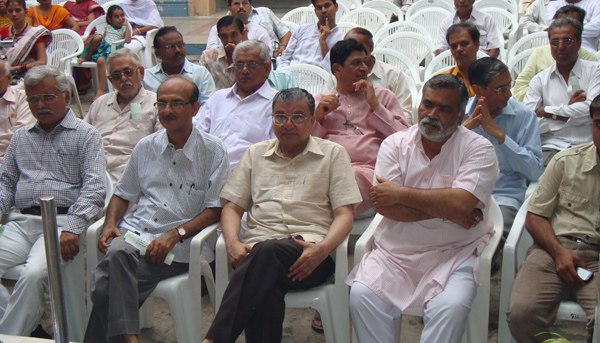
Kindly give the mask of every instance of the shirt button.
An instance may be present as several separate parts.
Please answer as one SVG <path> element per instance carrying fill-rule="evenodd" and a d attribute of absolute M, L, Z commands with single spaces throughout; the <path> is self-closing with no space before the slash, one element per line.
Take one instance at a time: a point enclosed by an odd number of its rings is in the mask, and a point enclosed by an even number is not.
<path fill-rule="evenodd" d="M 157 218 L 154 218 L 154 221 L 157 222 Z"/>
<path fill-rule="evenodd" d="M 600 228 L 596 227 L 598 228 L 595 228 L 596 233 L 597 232 L 600 232 Z"/>
<path fill-rule="evenodd" d="M 169 186 L 172 187 L 172 183 L 169 183 Z"/>
<path fill-rule="evenodd" d="M 146 232 L 148 231 L 148 228 L 146 228 L 142 229 Z"/>
<path fill-rule="evenodd" d="M 567 207 L 571 207 L 571 203 L 566 204 L 569 206 Z"/>
<path fill-rule="evenodd" d="M 171 163 L 174 165 L 176 165 L 176 162 L 174 161 Z"/>
<path fill-rule="evenodd" d="M 587 241 L 588 240 L 590 239 L 590 236 L 588 235 L 585 236 Z"/>
<path fill-rule="evenodd" d="M 166 205 L 168 204 L 163 204 L 164 207 L 168 206 Z"/>

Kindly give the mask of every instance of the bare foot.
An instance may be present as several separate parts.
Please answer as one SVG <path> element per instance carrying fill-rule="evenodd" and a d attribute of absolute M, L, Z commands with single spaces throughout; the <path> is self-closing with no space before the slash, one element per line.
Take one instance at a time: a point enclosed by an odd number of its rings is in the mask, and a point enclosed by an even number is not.
<path fill-rule="evenodd" d="M 82 63 L 90 60 L 86 57 L 87 58 L 79 58 L 77 59 L 77 63 L 81 64 Z"/>
<path fill-rule="evenodd" d="M 214 343 L 214 341 L 212 340 L 206 339 L 201 343 Z"/>
<path fill-rule="evenodd" d="M 106 93 L 102 90 L 98 90 L 93 100 L 94 101 L 100 97 L 101 96 L 105 94 Z"/>
<path fill-rule="evenodd" d="M 124 342 L 127 343 L 139 343 L 137 335 L 131 334 L 123 334 L 122 337 Z"/>

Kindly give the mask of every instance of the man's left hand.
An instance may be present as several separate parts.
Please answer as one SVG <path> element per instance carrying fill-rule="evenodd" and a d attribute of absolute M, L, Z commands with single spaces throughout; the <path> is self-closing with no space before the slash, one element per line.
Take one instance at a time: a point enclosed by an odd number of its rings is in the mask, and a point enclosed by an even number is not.
<path fill-rule="evenodd" d="M 485 101 L 485 97 L 481 97 L 478 101 L 477 106 L 473 114 L 474 115 L 481 115 L 481 125 L 485 132 L 497 139 L 500 144 L 503 144 L 505 140 L 505 134 L 497 125 L 489 112 L 487 104 Z"/>
<path fill-rule="evenodd" d="M 181 238 L 176 230 L 172 230 L 155 239 L 150 243 L 146 249 L 145 257 L 149 261 L 154 265 L 159 265 L 163 264 L 167 255 L 172 249 L 181 239 Z"/>
<path fill-rule="evenodd" d="M 355 87 L 355 91 L 361 91 L 365 94 L 365 98 L 371 109 L 373 111 L 378 107 L 379 103 L 379 102 L 374 92 L 374 88 L 372 84 L 369 82 L 365 80 L 360 80 L 352 85 L 356 86 Z"/>
<path fill-rule="evenodd" d="M 315 269 L 323 262 L 328 255 L 328 253 L 322 249 L 320 245 L 313 243 L 305 242 L 292 237 L 293 241 L 303 247 L 303 253 L 290 268 L 290 273 L 287 275 L 294 281 L 302 280 L 310 276 Z"/>
<path fill-rule="evenodd" d="M 64 261 L 67 262 L 74 259 L 74 257 L 78 254 L 79 250 L 79 235 L 70 232 L 64 231 L 60 234 L 59 241 L 61 255 Z"/>
<path fill-rule="evenodd" d="M 376 180 L 380 183 L 371 187 L 370 192 L 370 196 L 372 204 L 376 207 L 387 206 L 393 205 L 397 203 L 396 198 L 396 193 L 398 186 L 393 182 L 378 176 L 376 176 Z"/>

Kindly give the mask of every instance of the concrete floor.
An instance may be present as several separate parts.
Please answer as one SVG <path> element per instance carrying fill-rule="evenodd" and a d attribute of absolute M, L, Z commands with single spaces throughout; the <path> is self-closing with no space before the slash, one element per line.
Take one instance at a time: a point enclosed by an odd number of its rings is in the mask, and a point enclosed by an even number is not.
<path fill-rule="evenodd" d="M 310 320 L 314 314 L 314 310 L 308 309 L 287 309 L 284 323 L 283 342 L 301 343 L 309 343 L 324 342 L 324 335 L 315 333 L 310 327 Z M 205 44 L 209 30 L 226 12 L 220 11 L 213 15 L 201 17 L 191 17 L 163 18 L 165 25 L 175 25 L 182 33 L 187 44 Z M 176 343 L 176 338 L 168 306 L 162 299 L 155 299 L 154 328 L 142 330 L 140 337 L 141 342 L 153 343 L 157 342 Z M 489 330 L 488 342 L 497 343 L 498 310 L 500 287 L 500 271 L 492 277 L 491 288 Z M 423 325 L 420 317 L 403 316 L 402 321 L 402 342 L 418 342 Z M 266 6 L 272 8 L 279 16 L 296 7 L 310 4 L 309 0 L 253 0 L 254 6 Z M 585 327 L 582 323 L 560 322 L 552 330 L 568 338 L 573 342 L 585 342 Z M 202 329 L 205 334 L 214 317 L 214 310 L 210 304 L 209 297 L 205 296 L 202 300 Z M 52 323 L 48 310 L 42 321 L 43 326 L 48 332 L 52 332 Z M 94 95 L 90 93 L 82 97 L 84 112 L 88 109 Z M 189 56 L 192 61 L 197 60 L 198 56 Z M 237 342 L 244 342 L 243 336 Z M 198 338 L 199 343 L 202 338 Z"/>

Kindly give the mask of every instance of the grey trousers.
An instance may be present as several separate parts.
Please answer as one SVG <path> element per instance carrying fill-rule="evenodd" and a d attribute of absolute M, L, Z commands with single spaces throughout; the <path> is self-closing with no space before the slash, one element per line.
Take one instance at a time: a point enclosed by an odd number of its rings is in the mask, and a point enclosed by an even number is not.
<path fill-rule="evenodd" d="M 161 280 L 187 272 L 189 264 L 173 262 L 171 266 L 164 264 L 157 266 L 153 265 L 142 256 L 136 248 L 125 242 L 122 236 L 113 239 L 103 259 L 99 262 L 94 274 L 91 298 L 93 302 L 93 306 L 86 331 L 84 342 L 89 343 L 122 342 L 121 335 L 126 334 L 139 334 L 140 327 L 139 318 L 139 309 Z"/>
<path fill-rule="evenodd" d="M 584 309 L 589 320 L 587 324 L 588 334 L 588 342 L 592 342 L 592 333 L 594 325 L 594 317 L 596 301 L 599 248 L 585 243 L 577 243 L 567 238 L 558 237 L 560 243 L 566 248 L 572 251 L 581 258 L 589 270 L 594 272 L 592 279 L 583 285 L 576 283 L 567 283 L 560 279 L 556 271 L 556 266 L 554 260 L 545 250 L 534 243 L 528 251 L 527 256 L 518 273 L 513 286 L 507 317 L 508 324 L 513 337 L 520 343 L 531 343 L 540 342 L 544 337 L 533 338 L 536 333 L 547 332 L 556 320 L 557 313 L 560 302 L 568 292 L 574 292 L 577 301 Z"/>

